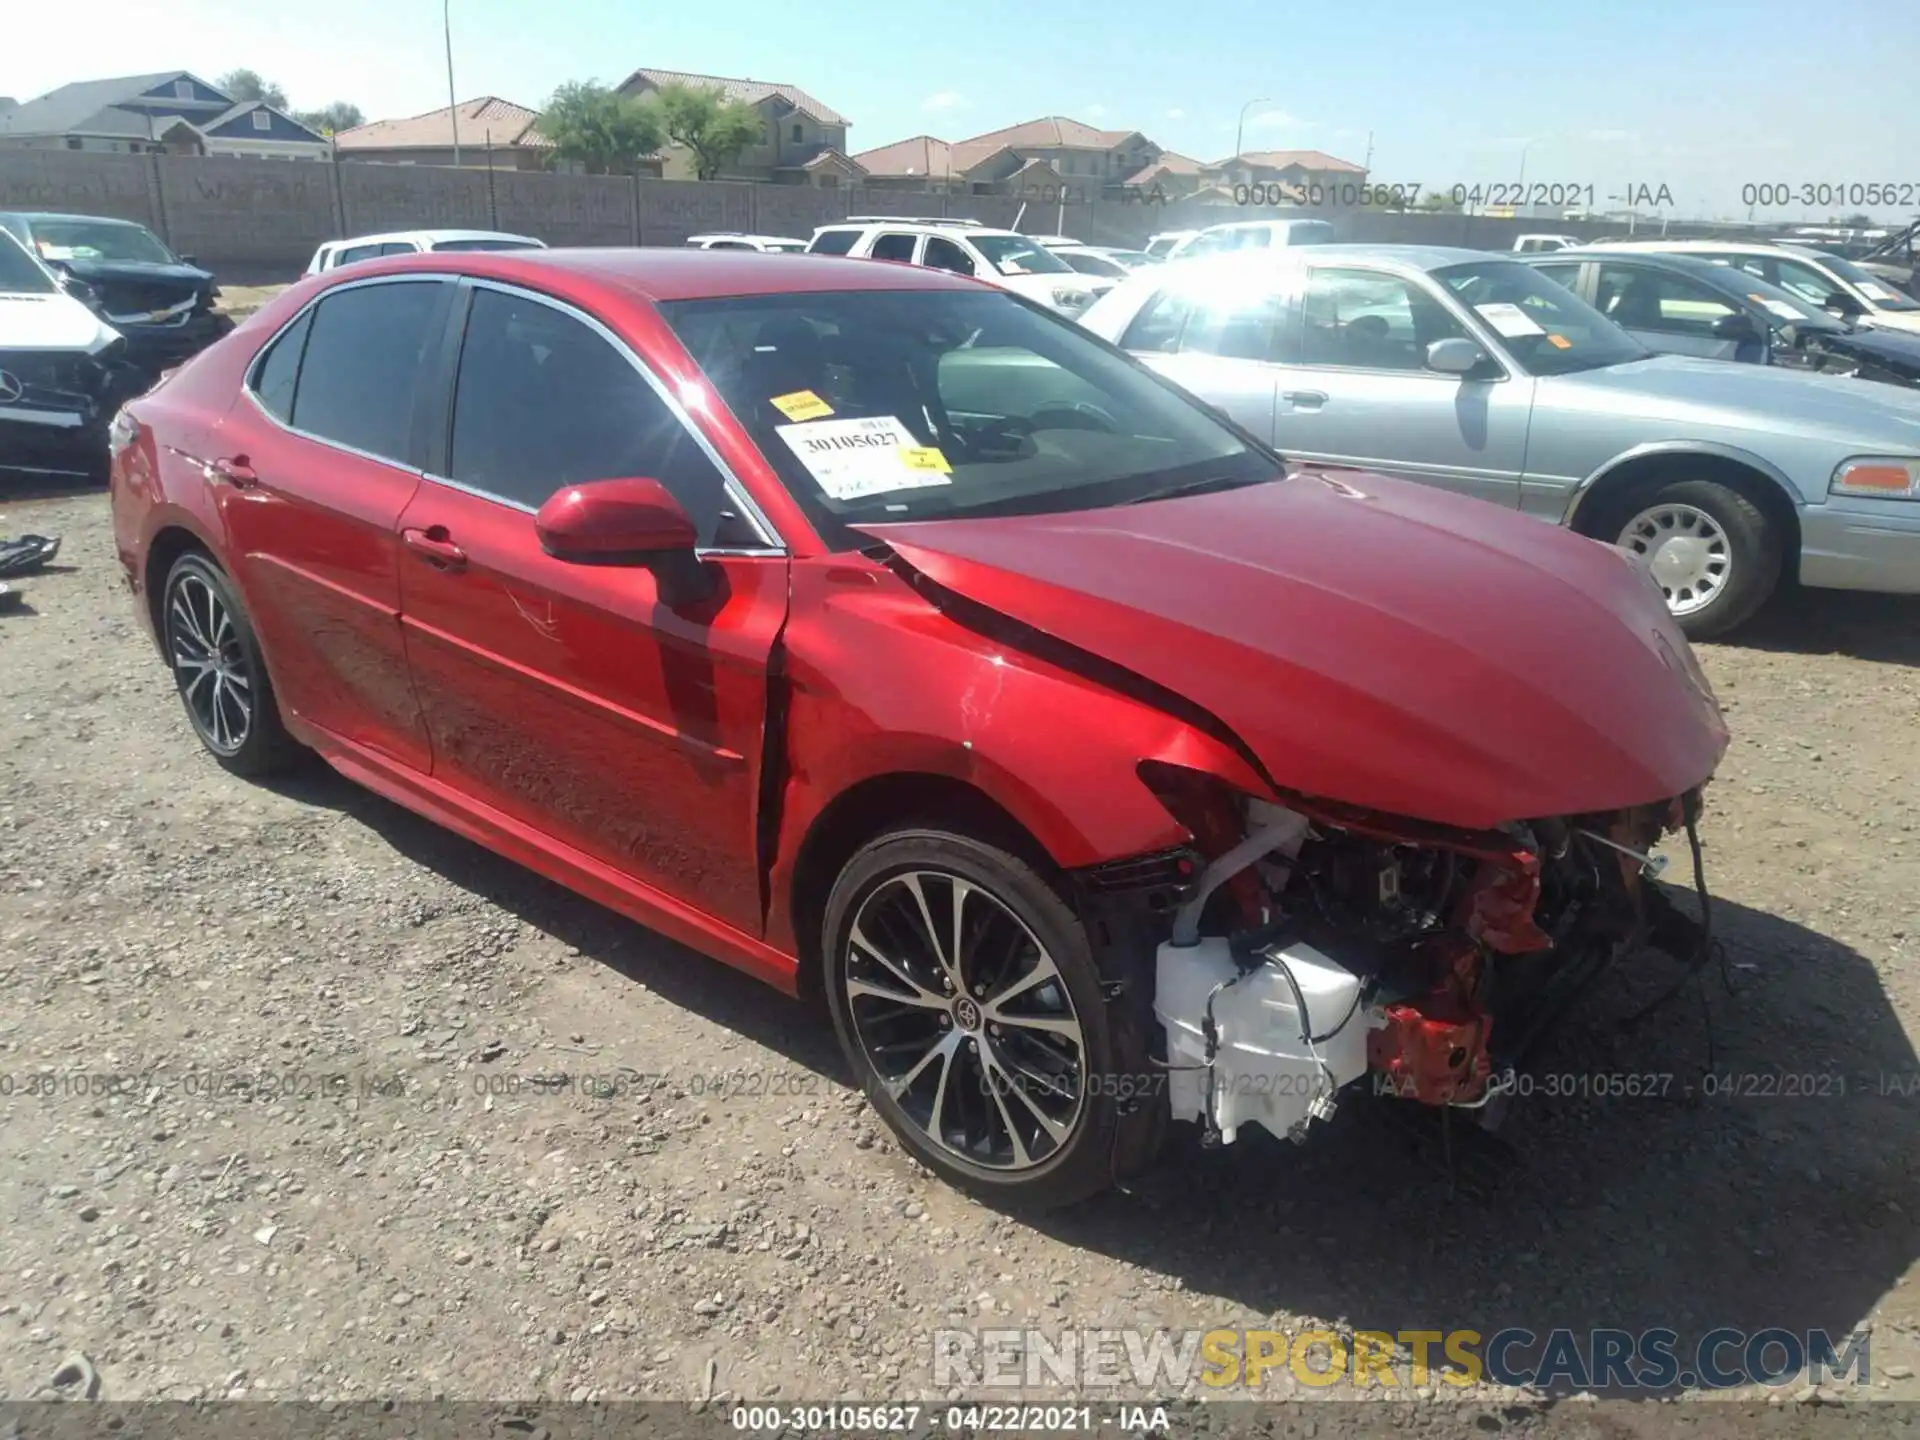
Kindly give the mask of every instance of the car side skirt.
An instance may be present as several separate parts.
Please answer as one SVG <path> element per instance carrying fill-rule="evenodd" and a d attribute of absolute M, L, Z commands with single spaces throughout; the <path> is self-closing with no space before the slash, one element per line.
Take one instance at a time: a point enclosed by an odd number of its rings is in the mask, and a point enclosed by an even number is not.
<path fill-rule="evenodd" d="M 449 786 L 335 734 L 288 715 L 288 729 L 348 779 L 493 852 L 669 938 L 744 971 L 790 995 L 798 995 L 798 960 L 746 933 L 704 915 L 672 897 L 622 875 L 601 862 L 464 795 Z"/>

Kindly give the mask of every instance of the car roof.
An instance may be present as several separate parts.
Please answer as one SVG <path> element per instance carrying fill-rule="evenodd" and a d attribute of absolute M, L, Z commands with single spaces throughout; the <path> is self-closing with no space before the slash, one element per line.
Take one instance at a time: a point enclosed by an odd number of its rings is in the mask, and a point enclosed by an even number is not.
<path fill-rule="evenodd" d="M 345 283 L 384 274 L 411 273 L 464 274 L 538 287 L 543 276 L 559 276 L 620 289 L 653 302 L 777 294 L 928 289 L 980 293 L 989 286 L 935 269 L 816 254 L 691 249 L 678 247 L 595 247 L 493 252 L 441 252 L 370 259 L 353 267 Z"/>
<path fill-rule="evenodd" d="M 1809 255 L 1818 253 L 1808 247 L 1781 243 L 1760 243 L 1744 241 L 1684 240 L 1660 241 L 1629 241 L 1608 242 L 1613 248 L 1640 251 L 1678 253 L 1697 253 L 1701 252 L 1776 255 L 1783 251 Z"/>
<path fill-rule="evenodd" d="M 1336 244 L 1267 249 L 1245 250 L 1183 258 L 1178 256 L 1169 265 L 1182 273 L 1192 273 L 1200 267 L 1234 265 L 1281 267 L 1297 267 L 1309 264 L 1325 265 L 1335 262 L 1360 263 L 1405 273 L 1423 273 L 1455 264 L 1495 260 L 1526 261 L 1510 252 L 1494 252 L 1458 247 L 1381 244 Z"/>
<path fill-rule="evenodd" d="M 1038 241 L 1037 237 L 1029 236 L 1015 230 L 981 225 L 973 222 L 946 222 L 935 220 L 899 220 L 836 224 L 819 227 L 818 231 L 851 229 L 859 231 L 884 230 L 899 232 L 923 232 L 951 237 L 1010 236 Z"/>
<path fill-rule="evenodd" d="M 1513 257 L 1528 265 L 1573 264 L 1589 259 L 1619 259 L 1684 274 L 1714 277 L 1730 287 L 1757 278 L 1745 272 L 1712 262 L 1699 253 L 1655 251 L 1615 244 L 1600 243 L 1551 252 Z"/>
<path fill-rule="evenodd" d="M 139 222 L 116 217 L 60 212 L 16 211 L 0 212 L 7 218 L 31 221 L 91 222 L 126 228 L 149 230 L 149 227 Z"/>

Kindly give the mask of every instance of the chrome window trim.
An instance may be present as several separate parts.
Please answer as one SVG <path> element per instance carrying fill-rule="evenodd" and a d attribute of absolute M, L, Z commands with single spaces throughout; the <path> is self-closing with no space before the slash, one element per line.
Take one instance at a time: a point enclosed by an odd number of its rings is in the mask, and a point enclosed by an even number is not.
<path fill-rule="evenodd" d="M 450 283 L 457 277 L 435 272 L 375 276 L 332 285 L 317 294 L 287 319 L 251 361 L 243 377 L 242 392 L 261 417 L 283 432 L 335 451 L 387 466 L 404 474 L 424 476 L 423 470 L 404 461 L 362 450 L 339 441 L 302 430 L 275 415 L 258 394 L 255 382 L 269 355 L 289 330 L 326 298 L 349 290 L 387 284 L 426 282 L 440 284 Z"/>
<path fill-rule="evenodd" d="M 488 290 L 538 303 L 578 321 L 607 341 L 644 380 L 678 423 L 688 433 L 722 479 L 725 496 L 757 532 L 763 544 L 758 547 L 702 547 L 695 554 L 788 554 L 789 548 L 733 470 L 660 377 L 625 341 L 598 319 L 573 304 L 525 287 L 481 277 L 455 276 L 456 282 L 467 288 Z M 522 503 L 459 484 L 448 477 L 426 474 L 427 479 L 534 513 Z"/>

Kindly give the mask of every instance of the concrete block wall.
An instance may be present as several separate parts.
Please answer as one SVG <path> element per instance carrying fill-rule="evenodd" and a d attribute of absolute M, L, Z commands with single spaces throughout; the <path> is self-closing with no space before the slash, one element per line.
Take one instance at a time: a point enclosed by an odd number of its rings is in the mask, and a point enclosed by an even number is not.
<path fill-rule="evenodd" d="M 1040 234 L 1067 233 L 1090 243 L 1137 247 L 1154 233 L 1233 220 L 1318 213 L 1333 221 L 1340 240 L 1456 245 L 1504 251 L 1523 232 L 1549 230 L 1598 239 L 1623 233 L 1618 225 L 1358 210 L 1314 212 L 1142 201 L 1085 201 L 1077 190 L 1065 206 L 1046 193 L 1030 198 L 719 182 L 677 181 L 446 167 L 0 149 L 0 209 L 68 210 L 140 221 L 232 283 L 266 283 L 294 278 L 323 240 L 418 227 L 498 229 L 537 236 L 556 246 L 677 245 L 701 231 L 730 230 L 808 237 L 815 227 L 856 214 L 948 215 Z M 1711 226 L 1673 225 L 1672 236 L 1712 233 Z"/>

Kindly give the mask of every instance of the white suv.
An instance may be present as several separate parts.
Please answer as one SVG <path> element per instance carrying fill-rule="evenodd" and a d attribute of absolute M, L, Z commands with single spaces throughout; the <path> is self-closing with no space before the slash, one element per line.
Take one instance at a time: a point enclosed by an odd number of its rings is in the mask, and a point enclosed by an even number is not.
<path fill-rule="evenodd" d="M 1230 251 L 1333 243 L 1334 229 L 1330 222 L 1314 219 L 1292 220 L 1255 220 L 1223 223 L 1205 228 L 1178 243 L 1170 252 L 1168 259 L 1182 259 Z"/>
<path fill-rule="evenodd" d="M 809 252 L 910 263 L 974 277 L 1021 295 L 1077 321 L 1097 297 L 1116 283 L 1080 275 L 1033 237 L 972 222 L 931 219 L 902 219 L 829 225 L 817 228 L 808 247 Z"/>

